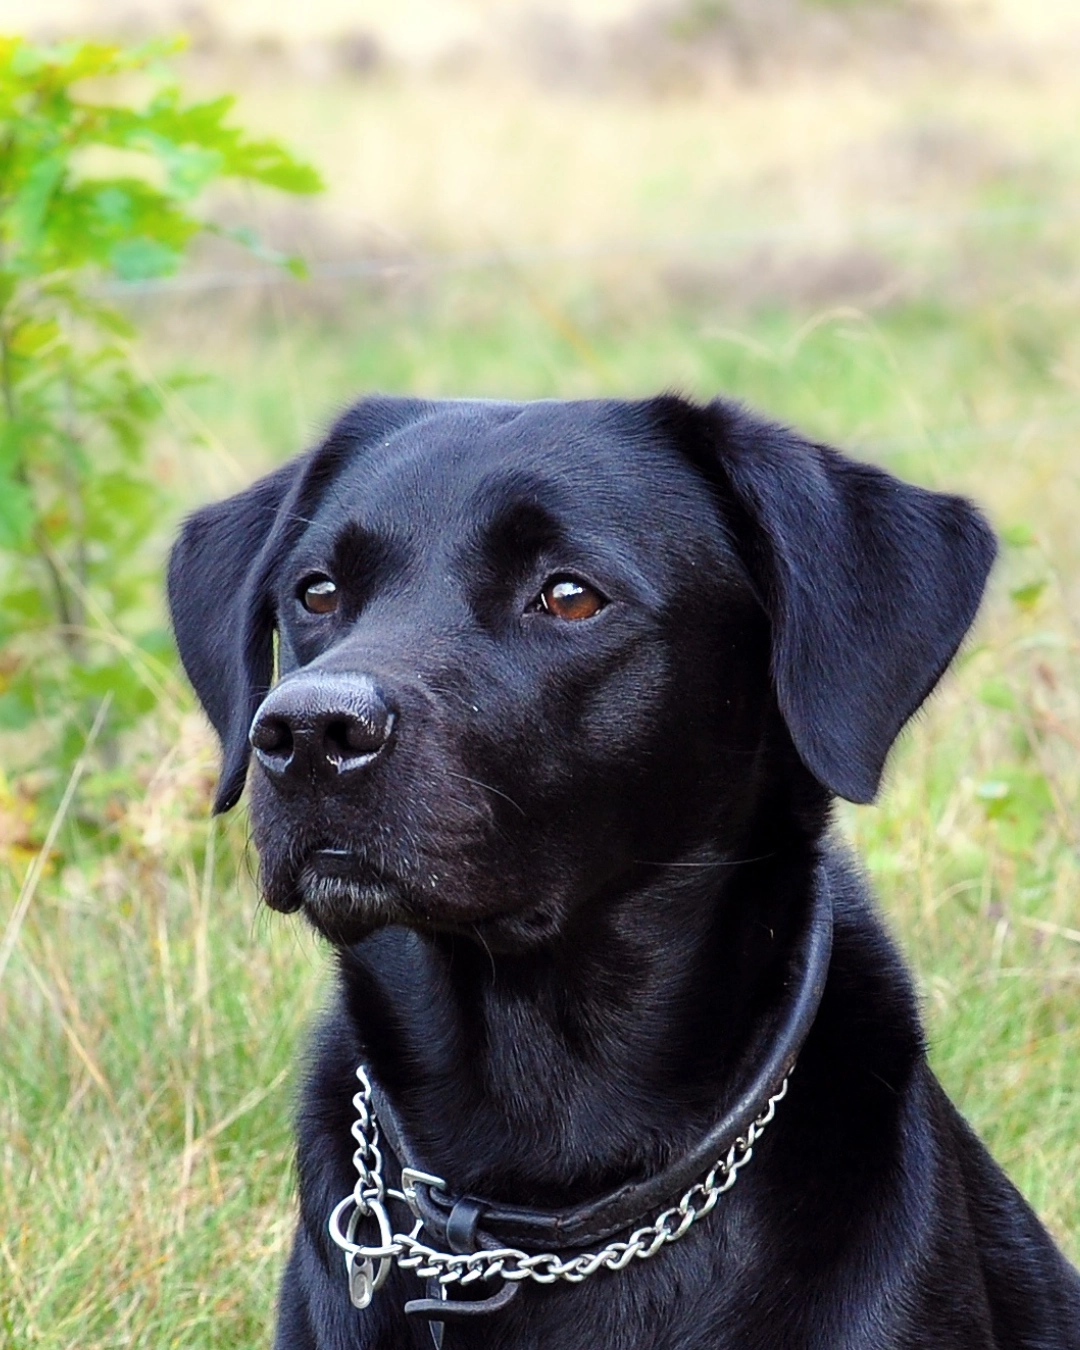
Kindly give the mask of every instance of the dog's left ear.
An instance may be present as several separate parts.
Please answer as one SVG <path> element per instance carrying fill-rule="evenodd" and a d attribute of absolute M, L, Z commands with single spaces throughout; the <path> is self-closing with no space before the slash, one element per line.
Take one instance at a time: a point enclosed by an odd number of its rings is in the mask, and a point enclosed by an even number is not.
<path fill-rule="evenodd" d="M 974 618 L 996 550 L 993 534 L 983 516 L 966 499 L 918 488 L 719 401 L 700 409 L 671 396 L 651 403 L 654 418 L 716 487 L 737 548 L 772 627 L 772 674 L 779 707 L 801 759 L 822 784 L 850 801 L 866 803 L 875 797 L 888 752 L 899 731 L 936 685 Z"/>

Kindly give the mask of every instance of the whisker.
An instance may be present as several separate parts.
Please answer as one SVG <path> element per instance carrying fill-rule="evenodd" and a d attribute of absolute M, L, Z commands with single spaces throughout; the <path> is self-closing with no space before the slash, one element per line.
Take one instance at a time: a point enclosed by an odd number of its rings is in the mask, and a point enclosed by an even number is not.
<path fill-rule="evenodd" d="M 515 808 L 524 818 L 528 818 L 524 809 L 509 795 L 497 788 L 467 775 L 447 770 L 449 775 L 491 792 L 505 800 Z"/>
<path fill-rule="evenodd" d="M 642 859 L 634 859 L 635 865 L 660 868 L 672 868 L 701 870 L 718 869 L 742 866 L 746 864 L 765 860 L 776 855 L 773 852 L 762 855 L 726 860 L 718 860 L 702 862 L 664 862 Z"/>
<path fill-rule="evenodd" d="M 483 948 L 488 957 L 492 973 L 493 984 L 497 976 L 496 965 L 490 948 L 477 923 L 473 923 L 471 926 L 477 940 Z"/>

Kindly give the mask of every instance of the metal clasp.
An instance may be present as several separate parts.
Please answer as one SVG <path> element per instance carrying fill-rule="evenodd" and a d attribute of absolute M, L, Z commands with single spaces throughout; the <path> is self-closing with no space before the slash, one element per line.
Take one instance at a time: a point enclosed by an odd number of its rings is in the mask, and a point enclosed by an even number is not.
<path fill-rule="evenodd" d="M 416 1219 L 423 1220 L 423 1215 L 420 1210 L 415 1186 L 419 1184 L 445 1192 L 446 1188 L 446 1181 L 439 1177 L 411 1167 L 403 1167 L 401 1171 L 401 1194 Z"/>
<path fill-rule="evenodd" d="M 357 1309 L 364 1309 L 371 1303 L 374 1293 L 380 1289 L 387 1279 L 399 1246 L 395 1240 L 387 1210 L 380 1200 L 373 1196 L 360 1199 L 350 1194 L 332 1212 L 329 1223 L 330 1236 L 345 1252 L 350 1300 Z M 379 1246 L 362 1246 L 355 1240 L 359 1221 L 373 1215 L 379 1228 Z M 341 1233 L 340 1224 L 344 1212 L 349 1205 L 353 1206 L 345 1232 Z"/>

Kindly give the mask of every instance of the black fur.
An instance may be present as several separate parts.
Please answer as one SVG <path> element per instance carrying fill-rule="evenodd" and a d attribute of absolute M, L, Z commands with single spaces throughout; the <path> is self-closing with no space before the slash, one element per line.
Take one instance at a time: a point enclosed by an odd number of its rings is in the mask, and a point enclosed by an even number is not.
<path fill-rule="evenodd" d="M 826 994 L 785 1101 L 738 1183 L 708 1218 L 650 1260 L 573 1285 L 527 1286 L 503 1313 L 446 1328 L 446 1349 L 639 1350 L 1080 1350 L 1080 1280 L 945 1097 L 928 1067 L 912 988 L 855 872 L 826 837 L 832 795 L 870 801 L 893 738 L 938 681 L 974 616 L 995 548 L 984 520 L 965 500 L 917 489 L 720 402 L 702 408 L 671 397 L 642 402 L 511 404 L 368 399 L 340 420 L 323 446 L 186 524 L 170 564 L 170 596 L 183 663 L 224 744 L 220 810 L 243 790 L 253 714 L 259 719 L 252 813 L 265 897 L 276 909 L 300 909 L 338 948 L 338 995 L 316 1036 L 298 1125 L 302 1218 L 281 1292 L 278 1350 L 383 1350 L 430 1346 L 428 1327 L 402 1315 L 419 1282 L 397 1271 L 364 1313 L 350 1307 L 340 1254 L 325 1233 L 330 1208 L 352 1188 L 353 1068 L 364 1058 L 396 1106 L 421 1158 L 458 1192 L 544 1207 L 580 1202 L 629 1178 L 649 1176 L 696 1141 L 723 1111 L 772 1006 L 822 859 L 836 895 L 836 932 Z M 560 619 L 537 603 L 552 576 L 584 581 L 607 603 L 592 618 Z M 297 598 L 313 575 L 334 578 L 341 603 L 333 614 L 310 614 Z M 275 630 L 281 681 L 270 695 Z"/>

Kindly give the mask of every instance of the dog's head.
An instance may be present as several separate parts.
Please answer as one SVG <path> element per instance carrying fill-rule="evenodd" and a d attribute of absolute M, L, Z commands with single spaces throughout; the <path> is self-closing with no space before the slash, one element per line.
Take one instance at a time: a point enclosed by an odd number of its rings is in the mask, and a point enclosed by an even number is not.
<path fill-rule="evenodd" d="M 169 593 L 181 658 L 224 747 L 217 809 L 236 803 L 253 757 L 253 819 L 265 899 L 280 910 L 301 907 L 327 937 L 346 943 L 387 922 L 474 932 L 512 948 L 548 937 L 574 908 L 654 864 L 737 853 L 765 802 L 782 811 L 784 778 L 864 803 L 874 797 L 891 742 L 940 677 L 973 618 L 995 549 L 987 524 L 967 501 L 918 489 L 719 402 L 704 408 L 667 396 L 651 401 L 518 404 L 367 399 L 340 420 L 324 444 L 223 503 L 198 511 L 186 523 L 169 565 Z"/>

